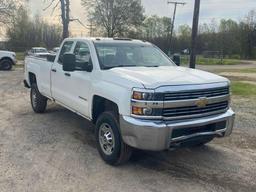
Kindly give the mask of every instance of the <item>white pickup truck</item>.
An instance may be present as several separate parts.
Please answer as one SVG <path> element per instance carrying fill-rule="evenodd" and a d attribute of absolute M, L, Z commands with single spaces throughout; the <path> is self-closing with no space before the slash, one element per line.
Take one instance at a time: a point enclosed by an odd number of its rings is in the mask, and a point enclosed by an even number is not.
<path fill-rule="evenodd" d="M 126 162 L 130 157 L 133 148 L 155 151 L 159 151 L 181 146 L 198 146 L 210 142 L 213 138 L 229 136 L 232 132 L 235 114 L 230 107 L 230 82 L 225 78 L 206 72 L 177 66 L 158 48 L 150 43 L 138 40 L 103 38 L 70 38 L 64 40 L 59 51 L 56 56 L 50 56 L 46 59 L 27 56 L 25 60 L 25 86 L 31 89 L 31 102 L 33 110 L 37 113 L 42 113 L 46 110 L 47 100 L 51 100 L 95 123 L 95 133 L 98 150 L 101 156 L 108 164 L 115 165 Z"/>
<path fill-rule="evenodd" d="M 0 51 L 0 70 L 11 70 L 12 68 L 12 66 L 16 64 L 16 56 L 15 52 L 5 51 Z"/>

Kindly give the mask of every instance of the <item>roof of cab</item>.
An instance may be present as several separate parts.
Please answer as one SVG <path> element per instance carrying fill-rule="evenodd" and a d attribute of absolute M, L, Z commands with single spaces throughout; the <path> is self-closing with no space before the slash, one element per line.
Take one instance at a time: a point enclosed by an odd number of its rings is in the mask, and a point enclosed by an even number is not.
<path fill-rule="evenodd" d="M 47 48 L 41 47 L 32 47 L 32 49 L 45 49 Z"/>
<path fill-rule="evenodd" d="M 111 43 L 129 43 L 146 44 L 150 45 L 152 44 L 146 41 L 134 39 L 126 38 L 113 38 L 97 37 L 76 37 L 74 38 L 68 38 L 64 40 L 86 40 L 94 42 Z"/>

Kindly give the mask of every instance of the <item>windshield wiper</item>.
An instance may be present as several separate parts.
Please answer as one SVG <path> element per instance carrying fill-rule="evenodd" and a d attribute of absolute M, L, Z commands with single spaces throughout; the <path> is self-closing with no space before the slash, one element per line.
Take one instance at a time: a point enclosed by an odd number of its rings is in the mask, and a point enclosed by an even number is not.
<path fill-rule="evenodd" d="M 136 67 L 136 65 L 118 65 L 114 66 L 106 66 L 102 68 L 105 70 L 106 70 L 119 67 Z"/>
<path fill-rule="evenodd" d="M 144 66 L 147 67 L 160 67 L 158 65 L 154 65 L 152 66 Z"/>

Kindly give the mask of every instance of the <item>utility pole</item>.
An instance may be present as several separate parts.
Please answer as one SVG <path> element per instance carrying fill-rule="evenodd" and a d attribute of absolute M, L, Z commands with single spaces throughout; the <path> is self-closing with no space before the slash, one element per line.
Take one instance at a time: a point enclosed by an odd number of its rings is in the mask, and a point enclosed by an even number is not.
<path fill-rule="evenodd" d="M 190 64 L 190 68 L 195 68 L 196 60 L 196 47 L 197 41 L 198 25 L 199 18 L 200 6 L 200 0 L 195 0 L 194 10 L 193 23 L 192 31 L 191 46 Z"/>
<path fill-rule="evenodd" d="M 172 39 L 173 35 L 174 26 L 176 15 L 177 5 L 184 5 L 187 3 L 181 2 L 168 1 L 167 4 L 174 4 L 174 8 L 173 17 L 171 23 L 172 21 L 171 26 L 171 31 L 169 43 L 169 53 L 171 54 Z"/>

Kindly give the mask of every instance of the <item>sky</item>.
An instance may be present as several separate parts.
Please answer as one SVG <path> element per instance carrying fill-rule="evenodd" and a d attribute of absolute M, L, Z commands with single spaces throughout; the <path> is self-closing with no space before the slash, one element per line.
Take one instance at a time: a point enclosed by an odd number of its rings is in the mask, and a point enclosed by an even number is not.
<path fill-rule="evenodd" d="M 250 10 L 256 10 L 256 0 L 201 0 L 200 19 L 199 23 L 210 23 L 212 19 L 216 19 L 217 21 L 223 18 L 227 19 L 230 18 L 238 21 L 243 19 L 247 15 Z M 169 0 L 141 0 L 145 10 L 145 15 L 152 15 L 165 16 L 172 17 L 174 5 L 168 5 L 167 2 Z M 48 21 L 54 23 L 60 22 L 59 17 L 58 18 L 59 12 L 51 14 L 51 8 L 44 12 L 43 10 L 52 0 L 30 0 L 29 6 L 31 11 L 31 15 L 34 15 L 38 13 L 44 17 Z M 175 0 L 173 1 L 184 2 L 187 4 L 183 6 L 179 5 L 177 8 L 177 12 L 175 24 L 176 27 L 183 24 L 187 24 L 191 26 L 192 22 L 194 5 L 194 0 Z M 78 18 L 84 23 L 86 23 L 85 15 L 86 11 L 81 5 L 81 0 L 71 0 L 71 16 L 74 18 Z M 77 23 L 73 23 L 71 26 L 71 30 L 73 35 L 88 35 L 88 30 L 87 30 Z"/>

